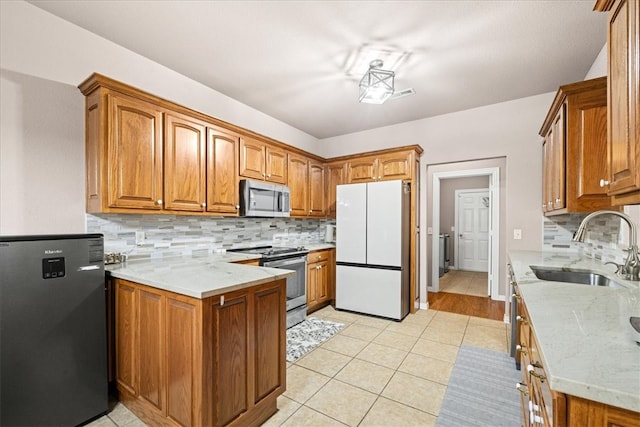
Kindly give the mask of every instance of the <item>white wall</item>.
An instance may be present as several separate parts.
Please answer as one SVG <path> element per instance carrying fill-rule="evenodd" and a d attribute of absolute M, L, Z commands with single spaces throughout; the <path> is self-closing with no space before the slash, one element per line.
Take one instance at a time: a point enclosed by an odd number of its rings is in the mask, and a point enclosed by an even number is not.
<path fill-rule="evenodd" d="M 315 149 L 317 139 L 293 127 L 260 112 L 163 66 L 23 1 L 0 1 L 0 68 L 75 86 L 79 84 L 93 73 L 97 72 L 172 101 L 313 153 Z"/>
<path fill-rule="evenodd" d="M 605 76 L 608 74 L 607 63 L 608 59 L 607 52 L 607 44 L 605 44 L 594 61 L 590 69 L 585 76 L 584 80 L 587 80 L 599 77 Z"/>
<path fill-rule="evenodd" d="M 85 232 L 84 197 L 85 170 L 84 151 L 84 119 L 83 96 L 75 87 L 0 69 L 0 234 L 34 234 L 81 233 Z"/>

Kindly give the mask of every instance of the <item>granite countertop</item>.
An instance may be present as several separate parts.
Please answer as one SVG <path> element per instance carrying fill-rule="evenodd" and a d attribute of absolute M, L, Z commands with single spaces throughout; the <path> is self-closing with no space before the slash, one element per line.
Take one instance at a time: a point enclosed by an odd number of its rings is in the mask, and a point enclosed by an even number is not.
<path fill-rule="evenodd" d="M 559 392 L 640 412 L 640 347 L 633 339 L 626 306 L 626 298 L 631 294 L 638 294 L 640 290 L 637 282 L 622 281 L 613 275 L 614 267 L 571 253 L 513 251 L 509 256 L 516 280 L 530 316 L 530 322 L 537 338 L 551 389 Z M 595 271 L 622 283 L 625 288 L 603 287 L 538 280 L 529 266 L 556 267 Z"/>
<path fill-rule="evenodd" d="M 126 262 L 122 264 L 114 264 L 105 266 L 108 275 L 119 278 L 192 297 L 201 299 L 260 284 L 288 277 L 295 273 L 289 270 L 236 264 L 234 262 L 245 260 L 258 259 L 259 255 L 239 253 L 218 253 L 205 257 L 176 257 Z"/>

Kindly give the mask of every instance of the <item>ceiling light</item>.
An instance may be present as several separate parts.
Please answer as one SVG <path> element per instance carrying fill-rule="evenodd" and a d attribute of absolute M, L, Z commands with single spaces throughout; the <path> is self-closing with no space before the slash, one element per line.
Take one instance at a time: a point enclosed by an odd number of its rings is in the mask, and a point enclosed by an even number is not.
<path fill-rule="evenodd" d="M 369 69 L 364 75 L 360 81 L 359 86 L 359 102 L 363 103 L 378 104 L 384 103 L 394 92 L 394 80 L 395 72 L 381 69 L 384 61 L 377 59 L 370 62 Z"/>

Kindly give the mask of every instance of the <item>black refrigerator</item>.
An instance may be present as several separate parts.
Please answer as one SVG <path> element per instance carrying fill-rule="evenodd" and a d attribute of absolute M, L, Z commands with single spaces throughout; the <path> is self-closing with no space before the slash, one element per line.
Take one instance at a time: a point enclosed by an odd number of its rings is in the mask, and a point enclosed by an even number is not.
<path fill-rule="evenodd" d="M 81 424 L 108 412 L 108 398 L 103 235 L 97 234 L 22 236 L 0 236 L 0 426 L 73 426 Z"/>

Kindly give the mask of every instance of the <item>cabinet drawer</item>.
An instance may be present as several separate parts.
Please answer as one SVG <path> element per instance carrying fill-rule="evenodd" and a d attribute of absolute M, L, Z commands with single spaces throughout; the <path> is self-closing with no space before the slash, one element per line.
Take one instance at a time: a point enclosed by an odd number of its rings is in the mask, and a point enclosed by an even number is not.
<path fill-rule="evenodd" d="M 310 252 L 308 255 L 308 264 L 316 263 L 317 262 L 328 261 L 329 259 L 329 250 L 322 250 L 320 251 Z"/>

